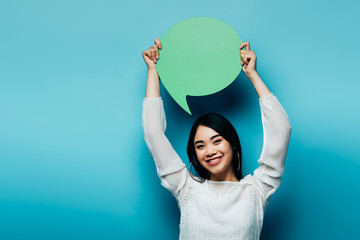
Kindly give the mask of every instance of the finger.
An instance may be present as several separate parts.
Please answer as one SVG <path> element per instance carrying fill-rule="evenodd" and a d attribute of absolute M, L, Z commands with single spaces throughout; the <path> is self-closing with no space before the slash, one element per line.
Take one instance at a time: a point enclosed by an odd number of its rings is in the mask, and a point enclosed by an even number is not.
<path fill-rule="evenodd" d="M 153 49 L 155 50 L 155 55 L 156 59 L 159 59 L 159 50 L 157 44 L 156 46 L 155 44 Z"/>
<path fill-rule="evenodd" d="M 144 58 L 146 55 L 146 57 L 151 58 L 151 53 L 149 49 L 148 49 L 144 51 L 143 54 Z"/>
<path fill-rule="evenodd" d="M 242 42 L 240 46 L 240 48 L 241 50 L 244 46 L 245 48 L 245 50 L 250 50 L 250 46 L 249 42 Z"/>
<path fill-rule="evenodd" d="M 255 53 L 253 51 L 241 50 L 241 52 L 240 53 L 245 57 L 243 58 L 247 58 L 255 55 Z"/>
<path fill-rule="evenodd" d="M 160 50 L 161 48 L 161 43 L 159 39 L 157 37 L 156 39 L 155 37 L 154 42 L 158 47 Z"/>
<path fill-rule="evenodd" d="M 157 58 L 158 50 L 156 45 L 155 49 L 156 47 L 156 51 L 154 48 L 152 51 L 152 58 L 155 64 L 157 62 Z"/>
<path fill-rule="evenodd" d="M 148 55 L 150 59 L 151 58 L 151 54 L 152 48 L 151 46 L 150 48 L 146 50 L 146 51 Z"/>
<path fill-rule="evenodd" d="M 152 61 L 152 51 L 150 47 L 146 52 L 146 53 L 150 60 L 151 59 Z"/>
<path fill-rule="evenodd" d="M 248 62 L 248 56 L 246 51 L 241 51 L 240 53 L 241 57 L 241 61 L 244 61 L 242 62 L 247 64 Z"/>
<path fill-rule="evenodd" d="M 155 52 L 154 58 L 159 59 L 159 53 L 158 46 L 157 45 L 153 45 L 151 48 L 151 50 Z"/>
<path fill-rule="evenodd" d="M 156 55 L 156 50 L 152 49 L 151 52 L 152 59 L 155 59 Z"/>
<path fill-rule="evenodd" d="M 245 65 L 249 65 L 252 59 L 252 56 L 250 54 L 246 54 L 244 62 L 247 64 Z"/>
<path fill-rule="evenodd" d="M 155 64 L 155 61 L 153 60 L 155 60 L 153 55 L 153 51 L 151 50 L 149 50 L 147 54 L 150 60 L 154 62 Z"/>
<path fill-rule="evenodd" d="M 244 59 L 245 57 L 243 53 L 240 53 L 241 59 L 240 57 L 241 63 L 242 66 L 244 63 Z"/>
<path fill-rule="evenodd" d="M 242 59 L 245 63 L 249 63 L 254 57 L 256 57 L 255 53 L 252 51 L 247 51 L 243 50 L 242 52 L 241 50 L 241 61 Z"/>

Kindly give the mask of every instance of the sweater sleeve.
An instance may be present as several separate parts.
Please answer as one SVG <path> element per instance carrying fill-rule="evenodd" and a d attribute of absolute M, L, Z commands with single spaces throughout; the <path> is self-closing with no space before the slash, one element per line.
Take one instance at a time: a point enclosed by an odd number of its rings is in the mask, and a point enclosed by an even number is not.
<path fill-rule="evenodd" d="M 165 135 L 166 123 L 165 115 L 162 98 L 158 97 L 159 98 L 145 98 L 143 101 L 142 121 L 144 133 L 144 138 L 150 152 L 154 159 L 158 175 L 161 181 L 161 184 L 166 188 L 177 198 L 178 198 L 188 176 L 186 167 L 172 147 L 170 143 Z"/>
<path fill-rule="evenodd" d="M 270 95 L 259 99 L 263 129 L 263 147 L 261 155 L 258 161 L 260 165 L 254 172 L 254 177 L 255 181 L 262 192 L 266 200 L 270 200 L 269 199 L 280 185 L 284 169 L 285 160 L 289 143 L 291 128 L 288 116 L 276 97 L 272 92 Z"/>

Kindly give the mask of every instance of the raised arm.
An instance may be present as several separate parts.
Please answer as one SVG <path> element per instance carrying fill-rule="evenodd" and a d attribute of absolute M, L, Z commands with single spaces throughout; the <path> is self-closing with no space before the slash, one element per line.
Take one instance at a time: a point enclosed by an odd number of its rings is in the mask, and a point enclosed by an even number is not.
<path fill-rule="evenodd" d="M 159 39 L 155 38 L 154 42 L 156 43 L 150 48 L 146 50 L 142 53 L 144 60 L 147 65 L 148 69 L 148 73 L 146 91 L 146 98 L 153 98 L 160 97 L 160 82 L 159 78 L 155 64 L 159 58 L 159 49 L 161 49 L 161 43 Z"/>
<path fill-rule="evenodd" d="M 248 42 L 241 43 L 240 49 L 245 46 L 246 50 L 240 50 L 241 58 L 241 63 L 243 66 L 243 70 L 253 85 L 259 97 L 259 101 L 261 112 L 264 139 L 263 140 L 263 147 L 261 155 L 258 161 L 260 165 L 254 172 L 254 178 L 255 182 L 262 192 L 267 201 L 280 185 L 282 176 L 284 171 L 284 167 L 291 131 L 291 127 L 288 116 L 276 97 L 276 96 L 271 93 L 258 74 L 256 68 L 256 56 L 254 52 L 250 50 L 250 46 Z"/>
<path fill-rule="evenodd" d="M 163 186 L 172 192 L 175 197 L 179 197 L 180 193 L 186 182 L 188 176 L 186 167 L 172 147 L 166 136 L 165 137 L 166 121 L 162 100 L 160 94 L 160 82 L 155 65 L 159 56 L 158 48 L 161 48 L 161 44 L 159 39 L 155 39 L 155 44 L 150 48 L 144 51 L 143 54 L 144 59 L 148 67 L 148 74 L 146 92 L 146 96 L 143 102 L 143 110 L 142 119 L 144 134 L 144 138 L 149 150 L 155 161 L 157 172 Z"/>
<path fill-rule="evenodd" d="M 244 42 L 240 44 L 240 49 L 245 48 L 244 50 L 240 50 L 241 62 L 242 67 L 243 65 L 243 71 L 247 76 L 251 82 L 255 89 L 259 97 L 260 98 L 268 96 L 271 93 L 265 84 L 260 77 L 257 71 L 256 66 L 256 56 L 254 52 L 250 50 L 250 46 L 249 42 Z"/>

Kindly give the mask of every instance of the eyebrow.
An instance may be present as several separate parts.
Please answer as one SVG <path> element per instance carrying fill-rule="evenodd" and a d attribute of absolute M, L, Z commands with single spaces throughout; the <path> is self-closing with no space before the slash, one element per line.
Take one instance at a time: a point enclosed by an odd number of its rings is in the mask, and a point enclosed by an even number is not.
<path fill-rule="evenodd" d="M 211 140 L 222 135 L 218 134 L 217 134 L 213 136 L 209 139 Z M 195 145 L 199 143 L 203 143 L 205 141 L 202 140 L 198 140 L 200 141 L 197 141 L 193 144 Z"/>

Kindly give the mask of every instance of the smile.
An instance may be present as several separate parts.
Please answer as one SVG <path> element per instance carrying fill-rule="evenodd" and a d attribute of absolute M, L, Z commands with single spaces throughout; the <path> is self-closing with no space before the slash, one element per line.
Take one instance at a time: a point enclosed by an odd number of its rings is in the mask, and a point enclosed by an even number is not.
<path fill-rule="evenodd" d="M 222 159 L 222 155 L 221 157 L 214 158 L 209 160 L 206 160 L 206 162 L 210 165 L 215 165 L 219 163 Z"/>

